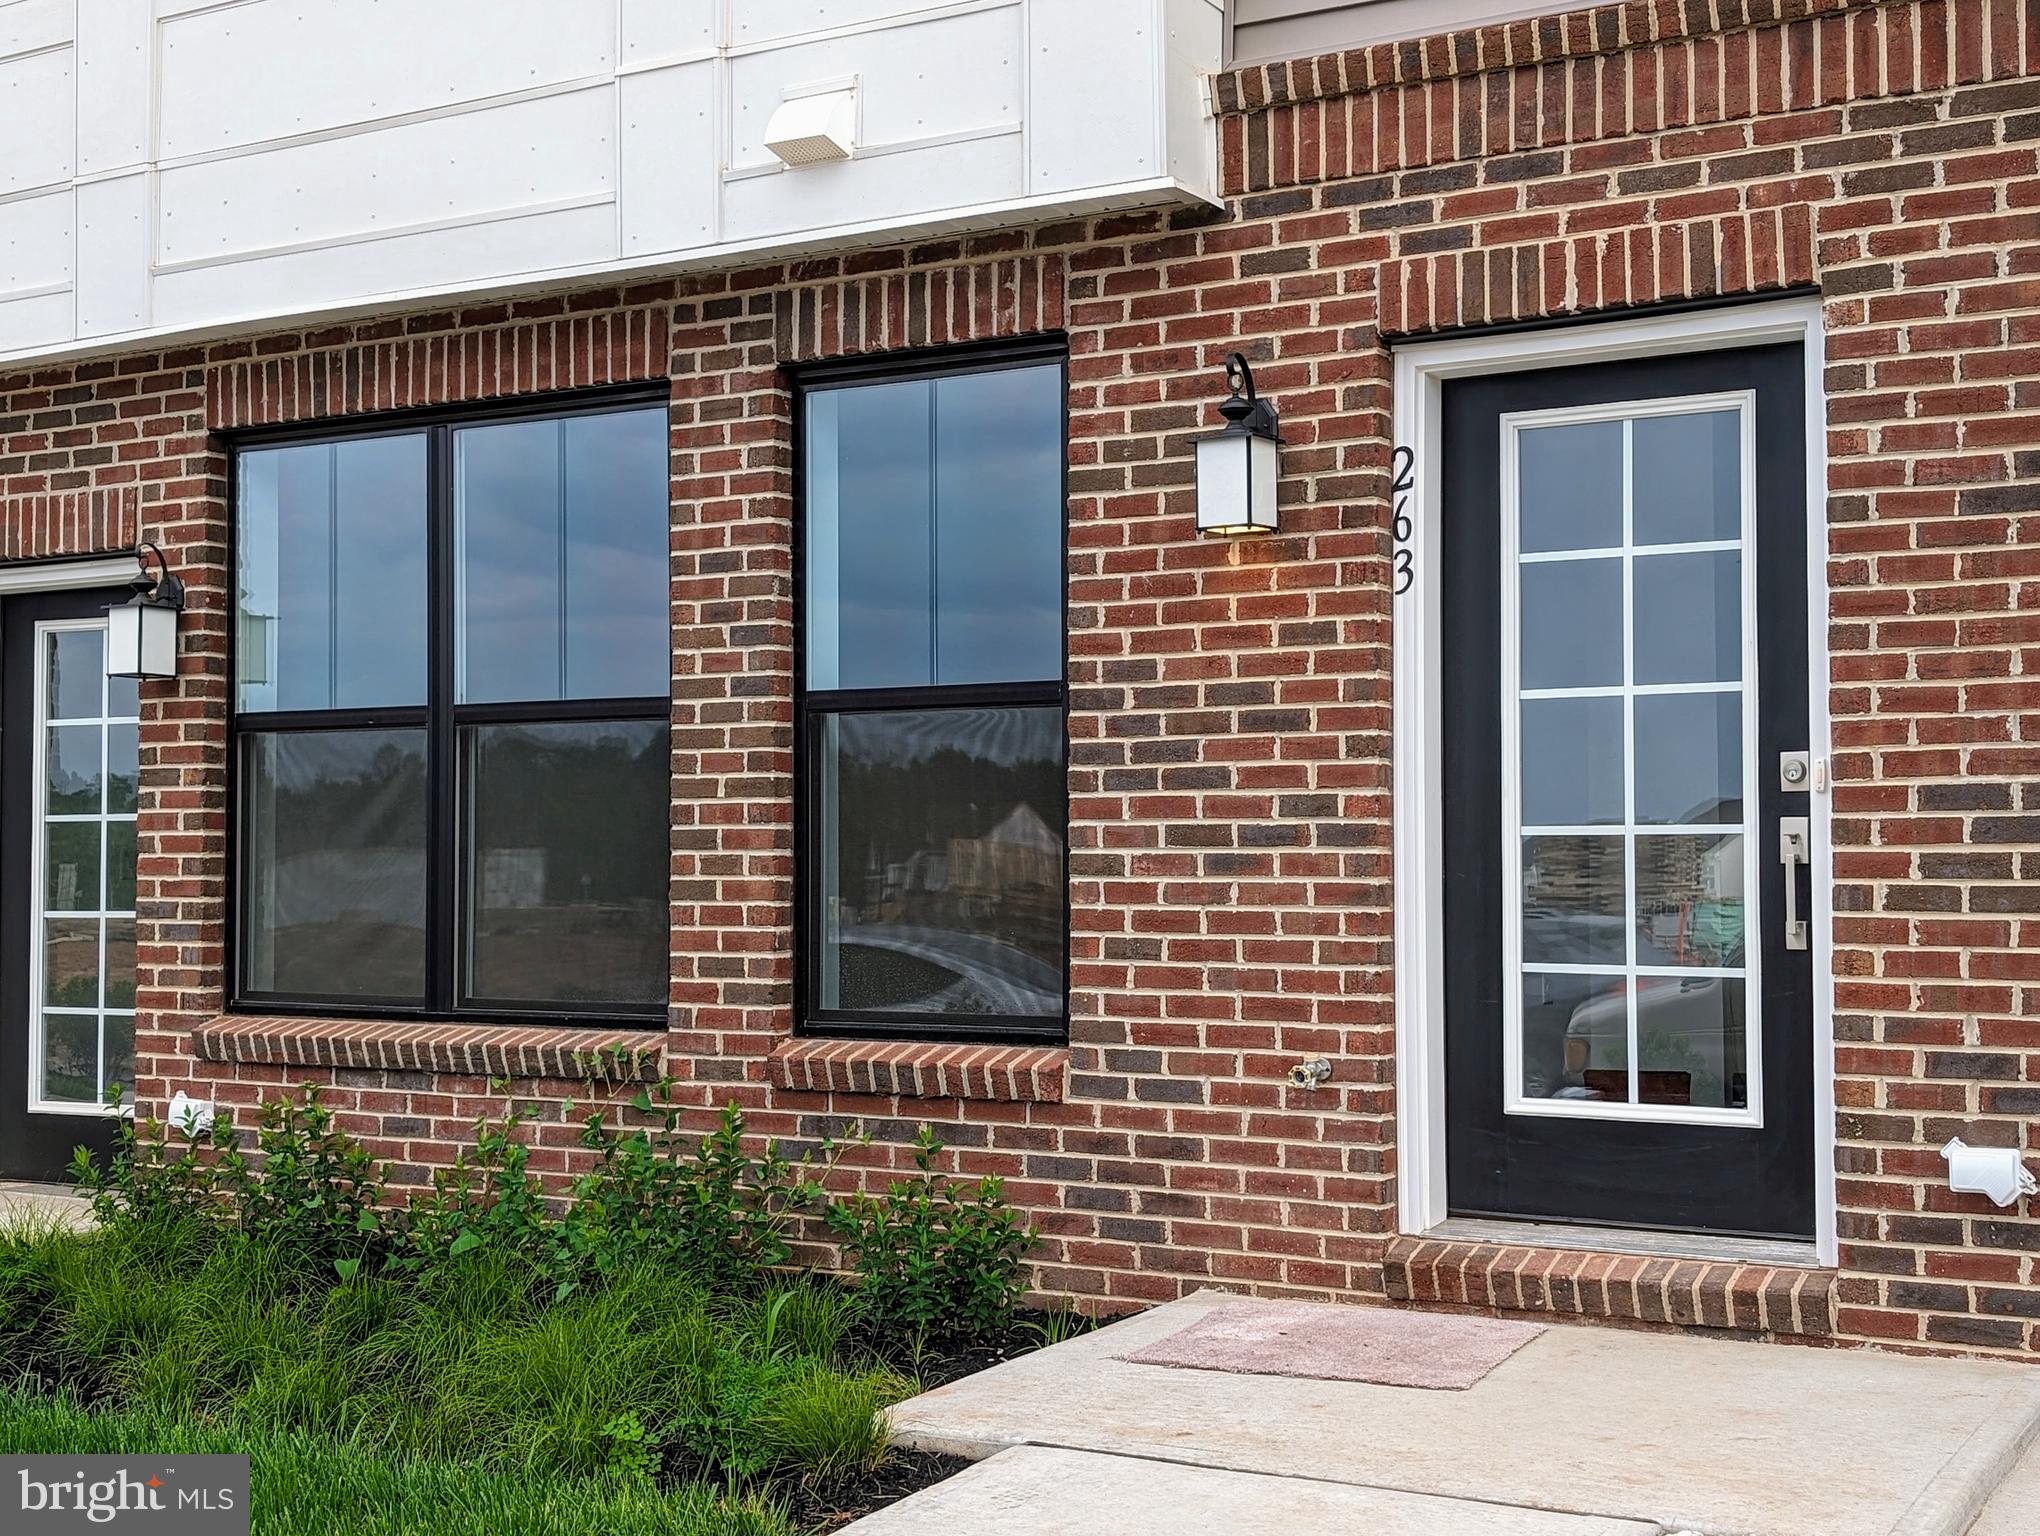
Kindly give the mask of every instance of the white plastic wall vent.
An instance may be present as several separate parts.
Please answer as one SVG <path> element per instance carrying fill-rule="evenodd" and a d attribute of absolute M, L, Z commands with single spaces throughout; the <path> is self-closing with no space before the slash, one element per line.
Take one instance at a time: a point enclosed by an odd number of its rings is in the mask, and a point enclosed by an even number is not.
<path fill-rule="evenodd" d="M 764 146 L 786 166 L 795 167 L 849 159 L 856 146 L 855 89 L 843 89 L 788 98 L 775 109 L 765 129 Z"/>

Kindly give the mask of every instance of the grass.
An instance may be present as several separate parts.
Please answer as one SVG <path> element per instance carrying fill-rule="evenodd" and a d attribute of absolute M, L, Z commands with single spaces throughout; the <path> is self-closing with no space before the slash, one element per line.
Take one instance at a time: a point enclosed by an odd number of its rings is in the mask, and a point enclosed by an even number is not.
<path fill-rule="evenodd" d="M 647 1479 L 593 1479 L 552 1472 L 505 1474 L 462 1462 L 401 1457 L 295 1430 L 200 1423 L 186 1417 L 140 1409 L 85 1409 L 74 1401 L 0 1393 L 0 1440 L 14 1453 L 247 1453 L 251 1462 L 253 1528 L 267 1536 L 404 1536 L 428 1530 L 438 1536 L 682 1536 L 793 1536 L 785 1516 L 764 1499 L 734 1496 L 699 1485 L 664 1493 Z"/>
<path fill-rule="evenodd" d="M 551 1280 L 486 1251 L 422 1276 L 307 1277 L 270 1247 L 235 1232 L 139 1221 L 92 1233 L 44 1231 L 0 1237 L 0 1357 L 21 1380 L 0 1382 L 0 1444 L 76 1449 L 244 1450 L 254 1458 L 258 1531 L 487 1531 L 501 1536 L 557 1530 L 777 1533 L 789 1530 L 769 1499 L 790 1482 L 822 1487 L 873 1469 L 887 1453 L 882 1408 L 913 1391 L 912 1383 L 853 1352 L 854 1297 L 827 1282 L 779 1282 L 742 1297 L 714 1297 L 685 1279 L 641 1266 L 559 1299 Z M 667 1470 L 682 1474 L 676 1490 L 660 1491 Z"/>

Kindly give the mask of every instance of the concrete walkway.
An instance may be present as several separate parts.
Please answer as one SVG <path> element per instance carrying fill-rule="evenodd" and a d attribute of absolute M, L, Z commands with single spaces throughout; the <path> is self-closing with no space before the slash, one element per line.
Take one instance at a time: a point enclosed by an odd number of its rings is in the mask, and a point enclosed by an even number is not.
<path fill-rule="evenodd" d="M 1555 1325 L 1467 1391 L 1440 1391 L 1135 1365 L 1114 1358 L 1169 1335 L 1231 1298 L 1215 1292 L 1195 1296 L 928 1393 L 892 1410 L 895 1438 L 906 1446 L 991 1460 L 849 1528 L 860 1536 L 913 1536 L 966 1529 L 976 1536 L 1053 1536 L 1076 1531 L 1232 1533 L 1374 1531 L 1386 1536 L 1647 1536 L 1685 1530 L 1716 1536 L 1963 1536 L 2040 1433 L 2040 1371 L 2018 1366 Z M 2040 1532 L 2039 1503 L 2002 1532 Z"/>
<path fill-rule="evenodd" d="M 91 1206 L 67 1185 L 0 1181 L 0 1228 L 21 1224 L 51 1224 L 82 1229 L 92 1224 Z"/>

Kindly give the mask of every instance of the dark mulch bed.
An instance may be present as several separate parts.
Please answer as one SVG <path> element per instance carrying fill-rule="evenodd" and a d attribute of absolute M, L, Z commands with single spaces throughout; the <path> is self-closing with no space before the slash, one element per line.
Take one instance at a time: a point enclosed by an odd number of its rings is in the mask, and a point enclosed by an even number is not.
<path fill-rule="evenodd" d="M 790 1516 L 800 1530 L 813 1532 L 830 1531 L 953 1476 L 971 1464 L 967 1458 L 895 1449 L 872 1472 L 816 1488 L 801 1483 L 772 1490 L 788 1500 Z"/>
<path fill-rule="evenodd" d="M 1045 1340 L 1057 1338 L 1053 1327 L 1063 1320 L 1048 1312 L 1020 1311 L 1005 1335 L 965 1345 L 932 1340 L 912 1358 L 902 1358 L 896 1339 L 864 1334 L 854 1341 L 916 1379 L 925 1392 L 1045 1347 Z M 1078 1334 L 1096 1331 L 1118 1319 L 1084 1319 Z"/>

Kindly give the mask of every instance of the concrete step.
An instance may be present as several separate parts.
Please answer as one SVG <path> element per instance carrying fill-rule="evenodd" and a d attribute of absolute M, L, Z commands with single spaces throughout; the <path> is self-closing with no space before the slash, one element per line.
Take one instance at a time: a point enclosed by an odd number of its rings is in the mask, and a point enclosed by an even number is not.
<path fill-rule="evenodd" d="M 944 1483 L 846 1526 L 844 1536 L 1180 1536 L 1350 1536 L 1658 1536 L 1657 1525 L 1396 1492 L 1322 1480 L 1197 1467 L 1169 1462 L 1025 1445 L 1002 1451 Z"/>
<path fill-rule="evenodd" d="M 951 1384 L 893 1409 L 894 1435 L 908 1446 L 981 1458 L 1015 1445 L 1049 1446 L 1287 1479 L 1306 1477 L 1363 1488 L 1737 1536 L 1962 1536 L 2040 1429 L 2040 1370 L 2008 1364 L 1555 1325 L 1463 1392 L 1132 1364 L 1115 1358 L 1163 1338 L 1232 1298 L 1208 1291 Z"/>

